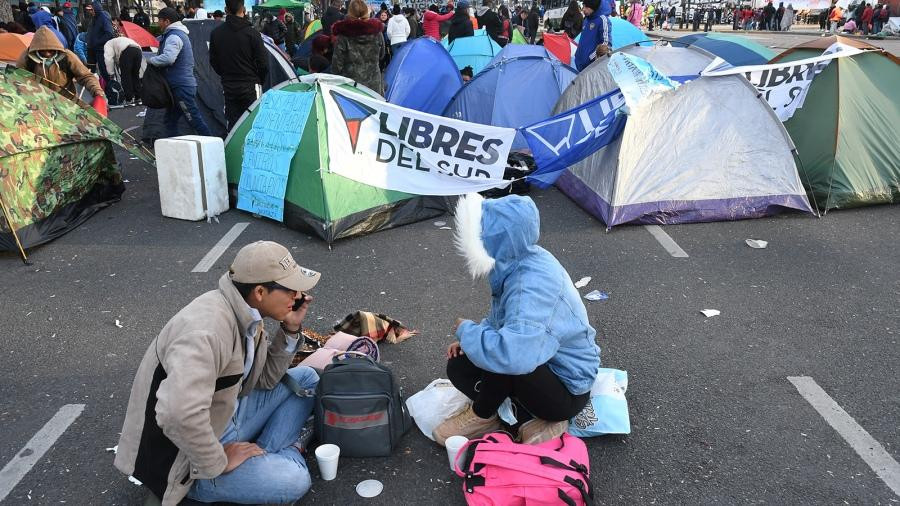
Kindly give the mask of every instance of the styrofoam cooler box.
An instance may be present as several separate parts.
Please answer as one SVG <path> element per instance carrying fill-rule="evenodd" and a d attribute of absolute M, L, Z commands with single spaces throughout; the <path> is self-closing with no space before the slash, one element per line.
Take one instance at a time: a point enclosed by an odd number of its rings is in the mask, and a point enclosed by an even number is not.
<path fill-rule="evenodd" d="M 214 217 L 228 210 L 229 206 L 228 198 L 224 144 L 222 138 L 191 135 L 178 137 L 159 139 L 155 141 L 154 147 L 156 160 L 162 216 L 194 221 Z"/>

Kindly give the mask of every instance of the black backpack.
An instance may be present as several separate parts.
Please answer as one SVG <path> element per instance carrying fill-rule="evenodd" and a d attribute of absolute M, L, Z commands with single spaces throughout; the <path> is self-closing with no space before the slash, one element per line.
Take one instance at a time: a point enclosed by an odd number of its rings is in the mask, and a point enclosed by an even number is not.
<path fill-rule="evenodd" d="M 335 444 L 340 447 L 342 456 L 355 457 L 377 457 L 388 456 L 404 434 L 412 427 L 412 421 L 390 369 L 373 361 L 370 357 L 352 356 L 348 354 L 345 358 L 335 357 L 321 375 L 316 389 L 315 422 L 316 433 L 320 442 Z"/>
<path fill-rule="evenodd" d="M 164 74 L 164 70 L 158 68 L 153 65 L 148 64 L 141 81 L 141 98 L 143 105 L 150 108 L 157 109 L 166 109 L 171 108 L 174 104 L 174 100 L 169 86 Z"/>
<path fill-rule="evenodd" d="M 117 80 L 110 78 L 106 83 L 106 87 L 104 91 L 106 96 L 108 105 L 113 106 L 123 105 L 124 99 L 124 91 L 122 85 Z"/>

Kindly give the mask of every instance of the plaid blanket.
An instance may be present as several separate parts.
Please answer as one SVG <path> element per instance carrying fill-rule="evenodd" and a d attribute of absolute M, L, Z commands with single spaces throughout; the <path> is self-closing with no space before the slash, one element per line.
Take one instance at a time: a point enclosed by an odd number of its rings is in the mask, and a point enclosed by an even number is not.
<path fill-rule="evenodd" d="M 410 330 L 397 320 L 385 315 L 363 311 L 358 311 L 349 315 L 342 321 L 334 326 L 334 330 L 360 337 L 367 337 L 376 342 L 384 340 L 392 344 L 400 343 L 419 332 L 415 330 Z"/>

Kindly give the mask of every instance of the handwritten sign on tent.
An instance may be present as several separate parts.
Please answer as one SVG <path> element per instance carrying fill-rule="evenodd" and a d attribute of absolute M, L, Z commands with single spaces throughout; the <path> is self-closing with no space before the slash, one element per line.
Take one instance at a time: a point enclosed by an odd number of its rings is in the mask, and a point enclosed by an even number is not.
<path fill-rule="evenodd" d="M 258 214 L 279 221 L 283 221 L 284 201 L 291 161 L 297 151 L 315 96 L 315 92 L 291 92 L 271 90 L 263 95 L 262 100 L 257 109 L 257 115 L 245 140 L 240 181 L 238 187 L 238 209 Z"/>

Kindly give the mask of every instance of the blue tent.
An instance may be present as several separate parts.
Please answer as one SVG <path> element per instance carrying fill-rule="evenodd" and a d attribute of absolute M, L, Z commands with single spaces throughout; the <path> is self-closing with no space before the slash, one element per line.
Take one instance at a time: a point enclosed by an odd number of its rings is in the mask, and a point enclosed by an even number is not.
<path fill-rule="evenodd" d="M 723 59 L 733 66 L 760 65 L 768 63 L 777 54 L 768 48 L 746 37 L 737 35 L 713 33 L 700 33 L 680 37 L 674 42 L 697 47 Z"/>
<path fill-rule="evenodd" d="M 386 100 L 390 103 L 431 114 L 440 115 L 453 95 L 462 87 L 462 79 L 454 61 L 441 44 L 428 37 L 421 37 L 403 44 L 393 57 L 386 71 L 385 78 L 387 85 Z"/>
<path fill-rule="evenodd" d="M 542 57 L 547 58 L 556 58 L 556 56 L 549 52 L 544 46 L 525 44 L 508 44 L 492 59 L 491 59 L 487 66 L 492 66 L 500 61 L 504 59 L 509 59 L 526 56 Z"/>
<path fill-rule="evenodd" d="M 449 46 L 449 53 L 460 70 L 467 66 L 471 66 L 475 75 L 487 66 L 491 59 L 502 50 L 488 35 L 484 34 L 470 37 L 466 37 L 455 39 Z"/>
<path fill-rule="evenodd" d="M 611 36 L 613 45 L 612 49 L 616 50 L 623 47 L 637 43 L 643 46 L 652 46 L 653 43 L 646 34 L 626 20 L 619 17 L 610 17 L 611 29 Z M 580 41 L 580 34 L 575 39 L 576 43 Z"/>
<path fill-rule="evenodd" d="M 486 35 L 486 29 L 482 28 L 481 29 L 477 29 L 473 31 L 473 36 L 477 36 Z M 449 39 L 447 35 L 446 35 L 442 38 L 441 43 L 445 48 L 445 49 L 449 49 Z"/>
<path fill-rule="evenodd" d="M 481 124 L 517 128 L 551 117 L 554 106 L 563 92 L 577 75 L 575 70 L 554 58 L 526 56 L 512 59 L 505 59 L 485 69 L 454 95 L 444 112 L 443 116 Z M 527 142 L 518 133 L 512 149 L 527 149 Z"/>

